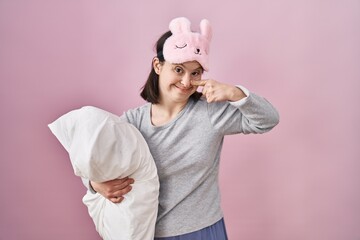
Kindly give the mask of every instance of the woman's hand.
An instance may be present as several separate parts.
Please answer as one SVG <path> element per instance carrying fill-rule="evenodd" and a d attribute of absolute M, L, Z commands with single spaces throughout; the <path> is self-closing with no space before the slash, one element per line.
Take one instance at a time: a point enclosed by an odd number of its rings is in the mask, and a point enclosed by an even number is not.
<path fill-rule="evenodd" d="M 129 185 L 134 183 L 134 179 L 126 177 L 121 179 L 116 179 L 101 183 L 92 182 L 92 180 L 90 183 L 92 188 L 97 192 L 114 203 L 119 203 L 124 199 L 123 195 L 124 195 L 130 191 L 131 191 L 132 187 Z"/>
<path fill-rule="evenodd" d="M 194 86 L 203 86 L 202 94 L 206 97 L 207 101 L 208 102 L 233 101 L 237 101 L 245 97 L 246 97 L 245 93 L 240 89 L 235 86 L 230 85 L 218 82 L 214 80 L 194 80 L 190 82 Z"/>

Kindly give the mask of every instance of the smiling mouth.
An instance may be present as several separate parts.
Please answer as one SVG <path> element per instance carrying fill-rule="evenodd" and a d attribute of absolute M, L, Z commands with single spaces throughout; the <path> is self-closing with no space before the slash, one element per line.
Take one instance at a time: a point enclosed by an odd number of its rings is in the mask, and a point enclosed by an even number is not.
<path fill-rule="evenodd" d="M 183 91 L 188 91 L 192 89 L 194 87 L 192 86 L 191 86 L 187 88 L 175 85 L 175 87 Z"/>

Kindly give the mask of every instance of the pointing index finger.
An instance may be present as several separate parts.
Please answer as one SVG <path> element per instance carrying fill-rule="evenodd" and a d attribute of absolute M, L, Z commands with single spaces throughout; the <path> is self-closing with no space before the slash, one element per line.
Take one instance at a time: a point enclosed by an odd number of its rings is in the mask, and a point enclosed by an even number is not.
<path fill-rule="evenodd" d="M 205 80 L 193 80 L 192 82 L 191 80 L 191 85 L 196 86 L 205 86 L 205 85 L 207 81 Z"/>

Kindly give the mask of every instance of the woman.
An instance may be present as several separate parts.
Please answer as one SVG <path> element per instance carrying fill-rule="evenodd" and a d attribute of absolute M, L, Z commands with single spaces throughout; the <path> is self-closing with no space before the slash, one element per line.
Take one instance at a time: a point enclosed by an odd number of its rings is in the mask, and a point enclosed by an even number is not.
<path fill-rule="evenodd" d="M 157 55 L 152 62 L 152 69 L 140 95 L 149 103 L 138 108 L 127 111 L 122 118 L 139 129 L 149 146 L 157 167 L 160 183 L 159 210 L 156 226 L 155 239 L 163 239 L 222 240 L 227 238 L 223 215 L 220 205 L 220 195 L 218 183 L 218 178 L 220 155 L 225 135 L 236 134 L 263 133 L 272 129 L 279 121 L 278 113 L 269 102 L 240 86 L 233 86 L 213 80 L 201 80 L 203 72 L 208 70 L 208 60 L 209 46 L 212 33 L 208 20 L 203 20 L 200 25 L 201 33 L 190 32 L 190 22 L 185 18 L 177 18 L 170 22 L 170 31 L 164 34 L 158 41 L 156 47 Z M 103 195 L 115 203 L 120 203 L 124 195 L 131 190 L 132 179 L 126 178 L 102 183 L 91 182 L 89 187 Z M 198 86 L 202 86 L 202 93 L 197 92 Z"/>

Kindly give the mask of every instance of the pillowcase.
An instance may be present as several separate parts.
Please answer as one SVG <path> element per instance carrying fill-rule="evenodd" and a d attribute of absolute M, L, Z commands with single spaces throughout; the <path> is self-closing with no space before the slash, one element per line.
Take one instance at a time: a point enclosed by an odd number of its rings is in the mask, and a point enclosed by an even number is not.
<path fill-rule="evenodd" d="M 124 196 L 124 200 L 120 204 L 115 204 L 98 193 L 94 194 L 88 190 L 82 202 L 88 207 L 89 213 L 93 220 L 97 230 L 104 239 L 153 239 L 158 206 L 159 182 L 155 164 L 145 140 L 139 131 L 131 124 L 121 120 L 118 116 L 104 110 L 89 105 L 66 113 L 48 126 L 69 154 L 71 162 L 75 175 L 96 182 L 103 182 L 128 176 L 135 180 L 131 191 Z"/>

